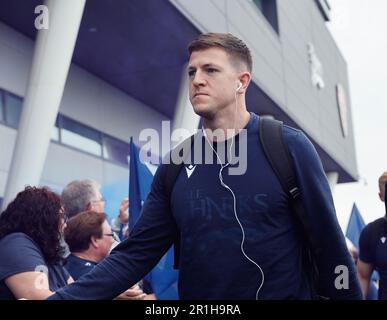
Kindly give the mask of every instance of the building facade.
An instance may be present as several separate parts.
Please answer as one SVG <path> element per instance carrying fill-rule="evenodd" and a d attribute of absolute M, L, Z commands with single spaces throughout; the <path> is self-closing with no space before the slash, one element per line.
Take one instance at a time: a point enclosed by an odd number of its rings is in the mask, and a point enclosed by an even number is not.
<path fill-rule="evenodd" d="M 347 66 L 326 25 L 329 21 L 329 4 L 324 0 L 159 0 L 114 0 L 88 0 L 85 5 L 71 63 L 39 183 L 50 187 L 59 192 L 70 180 L 90 178 L 100 181 L 103 186 L 112 185 L 118 181 L 128 181 L 128 142 L 131 136 L 137 144 L 142 129 L 153 128 L 160 132 L 162 121 L 171 120 L 174 127 L 197 128 L 200 120 L 193 114 L 187 98 L 186 66 L 188 59 L 187 44 L 199 34 L 206 32 L 230 32 L 244 40 L 253 52 L 253 79 L 247 94 L 248 109 L 262 115 L 269 115 L 303 130 L 315 145 L 331 184 L 358 180 L 350 101 Z M 34 10 L 44 1 L 38 0 L 2 0 L 0 7 L 0 199 L 5 194 L 23 109 L 23 103 L 29 83 L 38 32 L 34 23 L 38 15 Z M 45 122 L 45 112 L 41 113 L 39 121 Z M 25 155 L 33 157 L 34 147 Z"/>

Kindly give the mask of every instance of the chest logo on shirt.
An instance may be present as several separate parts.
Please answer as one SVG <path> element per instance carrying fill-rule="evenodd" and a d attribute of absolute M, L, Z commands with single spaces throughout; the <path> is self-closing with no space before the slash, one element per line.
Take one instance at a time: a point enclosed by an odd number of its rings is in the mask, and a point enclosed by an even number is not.
<path fill-rule="evenodd" d="M 380 239 L 383 244 L 384 244 L 387 238 L 385 237 L 381 237 Z"/>
<path fill-rule="evenodd" d="M 189 177 L 190 179 L 190 177 L 194 171 L 196 167 L 196 165 L 189 164 L 191 165 L 185 166 L 185 167 L 188 179 Z"/>

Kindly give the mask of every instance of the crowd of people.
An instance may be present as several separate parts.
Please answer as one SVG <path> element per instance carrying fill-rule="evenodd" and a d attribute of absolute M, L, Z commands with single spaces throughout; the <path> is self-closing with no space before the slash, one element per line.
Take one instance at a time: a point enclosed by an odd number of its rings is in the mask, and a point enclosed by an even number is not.
<path fill-rule="evenodd" d="M 365 228 L 361 236 L 359 257 L 356 268 L 337 220 L 330 188 L 319 157 L 313 145 L 302 131 L 280 125 L 280 133 L 296 175 L 296 185 L 289 192 L 281 183 L 267 156 L 260 140 L 262 117 L 247 111 L 246 92 L 250 83 L 253 65 L 250 51 L 244 42 L 230 34 L 209 33 L 201 35 L 190 43 L 188 71 L 190 100 L 195 112 L 202 117 L 203 133 L 194 137 L 211 146 L 214 162 L 209 164 L 201 158 L 199 163 L 190 163 L 190 172 L 170 163 L 160 165 L 155 175 L 150 193 L 143 206 L 141 216 L 129 235 L 127 231 L 129 198 L 123 200 L 118 215 L 109 226 L 104 209 L 104 201 L 98 184 L 92 180 L 74 181 L 66 185 L 60 197 L 46 188 L 28 187 L 19 193 L 0 216 L 0 299 L 156 299 L 151 287 L 143 279 L 173 244 L 175 245 L 175 263 L 179 268 L 179 297 L 184 300 L 203 299 L 347 299 L 358 300 L 367 294 L 370 274 L 375 268 L 380 274 L 379 299 L 387 298 L 385 284 L 387 272 L 383 245 L 386 241 L 385 218 L 376 221 Z M 240 146 L 243 129 L 246 133 L 247 154 L 245 159 L 246 173 L 235 175 L 230 173 L 235 164 L 227 152 L 219 157 L 220 150 L 228 150 L 229 145 Z M 380 197 L 384 201 L 387 173 L 380 178 Z M 337 266 L 346 267 L 345 282 L 338 281 Z M 223 141 L 210 133 L 216 130 L 226 131 Z M 191 144 L 190 154 L 195 154 L 196 144 Z M 172 180 L 171 172 L 177 173 Z"/>
<path fill-rule="evenodd" d="M 88 272 L 108 255 L 112 249 L 119 241 L 119 234 L 113 231 L 104 212 L 105 202 L 101 195 L 99 183 L 91 180 L 76 180 L 67 185 L 60 196 L 46 188 L 28 187 L 17 195 L 0 217 L 0 256 L 3 263 L 0 264 L 0 299 L 45 299 L 61 287 L 71 283 Z M 125 290 L 114 298 L 131 300 L 156 299 L 149 284 L 145 290 L 142 283 L 138 283 Z M 124 198 L 120 207 L 119 215 L 112 220 L 117 232 L 127 229 L 128 219 L 128 199 Z"/>

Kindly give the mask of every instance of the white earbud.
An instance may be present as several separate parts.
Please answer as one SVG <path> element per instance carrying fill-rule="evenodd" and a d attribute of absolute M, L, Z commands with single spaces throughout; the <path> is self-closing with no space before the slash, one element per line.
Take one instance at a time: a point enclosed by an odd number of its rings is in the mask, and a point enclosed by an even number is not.
<path fill-rule="evenodd" d="M 239 91 L 242 87 L 242 82 L 239 82 L 239 84 L 236 90 L 237 91 Z"/>

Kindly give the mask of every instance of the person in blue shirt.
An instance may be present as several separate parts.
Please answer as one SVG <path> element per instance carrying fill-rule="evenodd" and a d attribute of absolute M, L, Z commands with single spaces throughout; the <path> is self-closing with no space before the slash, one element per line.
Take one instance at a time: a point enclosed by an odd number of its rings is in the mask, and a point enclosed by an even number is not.
<path fill-rule="evenodd" d="M 106 214 L 102 212 L 90 211 L 84 211 L 70 218 L 64 231 L 64 238 L 69 247 L 71 254 L 67 257 L 65 266 L 75 281 L 84 274 L 90 271 L 100 262 L 109 255 L 111 248 L 115 241 L 115 239 L 107 220 Z"/>
<path fill-rule="evenodd" d="M 116 237 L 107 221 L 106 213 L 93 211 L 86 211 L 77 214 L 68 220 L 67 225 L 64 231 L 64 237 L 70 250 L 71 254 L 67 257 L 65 267 L 76 282 L 82 276 L 89 272 L 99 263 L 108 256 L 111 250 L 112 246 L 116 242 Z M 144 293 L 137 284 L 121 294 L 115 299 L 139 300 L 146 299 L 154 299 L 154 295 L 149 295 Z"/>
<path fill-rule="evenodd" d="M 178 286 L 180 300 L 209 299 L 313 299 L 313 289 L 308 272 L 303 263 L 303 236 L 295 217 L 290 208 L 289 195 L 285 192 L 267 160 L 259 140 L 259 116 L 247 111 L 245 96 L 251 79 L 252 59 L 249 49 L 241 40 L 230 34 L 210 33 L 201 35 L 189 45 L 190 58 L 188 66 L 189 96 L 195 113 L 201 116 L 204 129 L 198 137 L 199 147 L 194 143 L 191 151 L 195 161 L 180 171 L 171 194 L 167 192 L 166 181 L 169 166 L 164 162 L 156 172 L 150 193 L 145 201 L 141 216 L 127 239 L 115 248 L 107 258 L 76 283 L 57 291 L 50 299 L 110 299 L 139 280 L 150 271 L 176 240 L 180 237 L 179 281 Z M 338 223 L 330 190 L 321 162 L 312 144 L 301 131 L 284 126 L 283 137 L 287 145 L 296 171 L 306 217 L 321 249 L 315 253 L 319 272 L 319 288 L 324 296 L 334 299 L 361 299 L 361 292 L 352 260 L 346 247 L 344 237 Z M 338 285 L 337 266 L 345 267 L 346 285 Z M 233 144 L 239 152 L 238 158 L 230 156 Z M 199 152 L 209 148 L 211 157 Z"/>
<path fill-rule="evenodd" d="M 375 281 L 371 276 L 369 283 L 367 292 L 363 292 L 363 293 L 365 300 L 378 300 L 378 288 L 377 281 Z M 347 242 L 348 249 L 354 261 L 356 267 L 359 260 L 359 253 L 357 249 L 349 239 Z M 362 280 L 359 274 L 359 281 L 362 288 Z"/>
<path fill-rule="evenodd" d="M 74 281 L 63 266 L 62 253 L 63 249 L 60 244 L 60 236 L 65 226 L 65 217 L 59 196 L 45 188 L 27 187 L 17 195 L 15 199 L 10 203 L 0 217 L 0 300 L 19 299 L 23 298 L 32 300 L 45 299 L 58 289 Z"/>
<path fill-rule="evenodd" d="M 357 267 L 360 282 L 364 296 L 368 296 L 372 275 L 374 270 L 378 271 L 380 278 L 379 282 L 378 299 L 381 300 L 387 300 L 387 221 L 387 204 L 386 207 L 386 216 L 378 219 L 370 223 L 362 230 L 359 241 L 359 257 Z M 379 196 L 381 201 L 385 202 L 386 194 L 385 188 L 387 181 L 387 172 L 384 172 L 379 179 Z"/>

